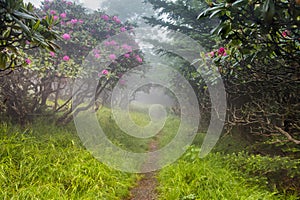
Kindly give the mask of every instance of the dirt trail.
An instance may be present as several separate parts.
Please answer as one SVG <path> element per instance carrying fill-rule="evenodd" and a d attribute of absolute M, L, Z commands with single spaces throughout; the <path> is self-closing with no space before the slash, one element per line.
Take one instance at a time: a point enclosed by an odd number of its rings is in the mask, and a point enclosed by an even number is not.
<path fill-rule="evenodd" d="M 144 173 L 142 179 L 137 182 L 137 186 L 130 190 L 130 197 L 125 200 L 156 200 L 158 196 L 157 193 L 156 188 L 158 184 L 158 182 L 156 178 L 156 172 L 151 172 L 147 173 Z M 141 167 L 143 171 L 149 168 L 149 164 L 146 163 L 151 163 L 151 165 L 155 165 L 158 159 L 159 158 L 153 157 L 149 157 L 147 162 Z M 149 144 L 150 151 L 155 151 L 158 147 L 158 141 L 154 140 Z"/>

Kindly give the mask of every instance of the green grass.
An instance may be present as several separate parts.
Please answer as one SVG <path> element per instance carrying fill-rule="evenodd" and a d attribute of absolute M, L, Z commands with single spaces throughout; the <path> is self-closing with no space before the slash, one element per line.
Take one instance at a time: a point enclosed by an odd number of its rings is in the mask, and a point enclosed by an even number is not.
<path fill-rule="evenodd" d="M 220 199 L 237 200 L 243 199 L 247 200 L 268 199 L 289 199 L 293 200 L 298 198 L 296 192 L 288 194 L 279 193 L 276 188 L 269 188 L 265 172 L 271 172 L 270 170 L 276 172 L 285 171 L 285 167 L 289 168 L 289 170 L 296 170 L 296 163 L 292 165 L 284 161 L 285 165 L 281 163 L 284 159 L 251 156 L 246 154 L 240 155 L 236 155 L 234 154 L 225 156 L 219 153 L 212 153 L 202 159 L 198 158 L 199 148 L 191 147 L 177 162 L 161 170 L 158 175 L 159 185 L 158 190 L 160 195 L 159 199 L 163 200 L 174 199 L 193 199 L 204 200 L 211 199 L 216 200 Z M 249 171 L 258 172 L 256 176 Z M 269 161 L 267 162 L 262 162 L 261 160 Z M 275 167 L 280 165 L 280 169 Z"/>
<path fill-rule="evenodd" d="M 41 119 L 30 125 L 25 129 L 4 123 L 0 124 L 0 199 L 116 199 L 123 199 L 129 195 L 129 190 L 133 187 L 140 175 L 125 173 L 114 170 L 101 163 L 85 150 L 76 134 L 75 126 L 71 124 L 66 127 L 58 127 L 49 123 L 45 119 Z M 162 169 L 157 175 L 159 182 L 158 190 L 160 199 L 170 200 L 185 199 L 210 199 L 214 200 L 225 199 L 297 199 L 297 193 L 300 185 L 295 183 L 299 180 L 299 161 L 294 161 L 287 158 L 253 155 L 243 152 L 235 154 L 245 148 L 246 143 L 238 138 L 225 137 L 221 138 L 213 152 L 203 159 L 198 158 L 199 148 L 205 136 L 205 133 L 198 133 L 193 143 L 198 146 L 190 147 L 184 155 L 176 162 Z M 123 148 L 133 152 L 147 152 L 150 140 L 158 140 L 161 149 L 176 137 L 180 121 L 179 117 L 169 116 L 164 127 L 157 136 L 144 139 L 135 138 L 121 131 L 112 116 L 109 108 L 102 107 L 96 114 L 103 130 L 111 141 Z M 146 126 L 149 122 L 149 116 L 132 110 L 131 117 L 137 125 Z M 166 154 L 160 156 L 170 156 Z"/>
<path fill-rule="evenodd" d="M 132 187 L 137 177 L 136 175 L 124 173 L 111 169 L 101 163 L 90 155 L 80 144 L 78 139 L 74 134 L 73 129 L 54 127 L 56 126 L 39 123 L 23 131 L 17 127 L 5 124 L 0 124 L 0 199 L 119 199 L 128 196 L 130 187 Z"/>

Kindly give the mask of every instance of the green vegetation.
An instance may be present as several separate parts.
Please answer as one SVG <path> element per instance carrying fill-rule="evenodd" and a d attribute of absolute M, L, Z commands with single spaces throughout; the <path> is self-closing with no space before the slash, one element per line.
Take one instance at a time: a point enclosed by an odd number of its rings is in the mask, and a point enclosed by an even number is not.
<path fill-rule="evenodd" d="M 0 199 L 7 199 L 13 198 L 20 199 L 106 199 L 121 199 L 129 195 L 129 190 L 139 176 L 133 174 L 123 173 L 109 168 L 97 160 L 84 149 L 75 133 L 75 128 L 72 124 L 63 128 L 50 124 L 46 124 L 42 119 L 24 129 L 15 126 L 2 123 L 0 127 Z M 160 199 L 295 199 L 299 191 L 299 179 L 300 175 L 298 171 L 300 164 L 299 160 L 293 160 L 286 157 L 273 157 L 249 154 L 241 150 L 247 145 L 240 139 L 227 136 L 221 139 L 213 153 L 203 159 L 198 158 L 199 148 L 206 134 L 198 133 L 194 141 L 194 145 L 175 163 L 161 170 L 158 174 Z M 101 126 L 111 141 L 125 149 L 136 152 L 146 152 L 149 142 L 154 139 L 159 141 L 160 148 L 169 143 L 176 134 L 180 122 L 178 117 L 169 117 L 161 133 L 156 137 L 142 140 L 129 136 L 121 131 L 112 119 L 111 110 L 103 106 L 97 113 Z M 130 113 L 132 118 L 137 124 L 146 125 L 149 121 L 149 116 L 135 111 Z M 224 152 L 230 143 L 230 149 L 226 155 L 217 151 Z"/>
<path fill-rule="evenodd" d="M 160 199 L 234 199 L 297 199 L 296 187 L 291 187 L 289 191 L 287 190 L 279 192 L 275 185 L 270 184 L 268 174 L 273 174 L 273 180 L 276 179 L 277 183 L 283 181 L 282 176 L 277 176 L 281 173 L 288 170 L 299 175 L 297 171 L 297 165 L 299 168 L 299 163 L 282 158 L 275 158 L 259 156 L 253 156 L 243 153 L 237 155 L 231 154 L 226 156 L 219 153 L 212 153 L 203 159 L 198 158 L 199 148 L 191 147 L 181 159 L 174 164 L 162 169 L 158 176 L 160 184 L 159 189 Z"/>
<path fill-rule="evenodd" d="M 24 130 L 8 124 L 2 123 L 0 127 L 0 199 L 118 199 L 128 196 L 129 192 L 129 188 L 133 185 L 137 176 L 133 174 L 128 174 L 113 170 L 102 164 L 86 151 L 81 145 L 78 139 L 74 133 L 73 127 L 69 128 L 59 128 L 53 125 L 49 125 L 45 123 L 39 122 Z"/>
<path fill-rule="evenodd" d="M 92 135 L 85 134 L 91 130 L 89 114 L 95 112 L 101 127 L 109 140 L 114 144 L 130 152 L 142 153 L 155 149 L 157 142 L 160 149 L 171 143 L 177 135 L 178 129 L 187 130 L 187 134 L 172 144 L 172 148 L 160 154 L 161 158 L 171 160 L 176 153 L 187 150 L 180 159 L 157 173 L 159 198 L 168 200 L 179 199 L 248 199 L 298 199 L 300 195 L 300 108 L 299 99 L 300 1 L 296 0 L 144 0 L 144 7 L 139 1 L 109 0 L 102 4 L 121 15 L 108 16 L 103 10 L 89 11 L 76 1 L 57 0 L 53 1 L 44 0 L 38 9 L 30 3 L 24 5 L 23 0 L 0 0 L 0 119 L 0 199 L 123 199 L 129 196 L 130 190 L 141 176 L 117 171 L 101 163 L 82 144 L 91 140 L 91 151 L 101 149 L 100 154 L 115 159 L 120 158 L 111 154 L 112 148 L 103 148 Z M 129 89 L 136 80 L 126 79 L 127 72 L 140 73 L 141 83 L 149 69 L 136 67 L 146 63 L 148 56 L 139 45 L 139 39 L 130 37 L 137 34 L 134 29 L 142 18 L 151 26 L 179 32 L 195 40 L 191 42 L 173 40 L 171 34 L 166 34 L 168 46 L 176 44 L 192 47 L 195 42 L 205 47 L 192 61 L 196 66 L 163 48 L 164 40 L 150 37 L 149 41 L 154 47 L 150 59 L 161 56 L 187 80 L 197 96 L 201 115 L 200 126 L 191 128 L 188 120 L 181 125 L 180 117 L 168 115 L 163 127 L 154 137 L 140 139 L 129 135 L 134 132 L 143 132 L 134 125 L 125 132 L 116 121 L 110 108 L 99 106 L 108 104 L 117 83 L 123 89 Z M 218 107 L 212 103 L 212 92 L 208 86 L 218 84 L 214 79 L 208 83 L 196 67 L 214 69 L 222 79 L 226 92 L 227 112 L 223 135 L 214 149 L 207 157 L 200 159 L 198 155 L 214 110 L 219 118 Z M 137 126 L 146 127 L 151 121 L 148 110 L 152 106 L 136 103 L 130 105 L 130 118 Z M 191 100 L 181 79 L 170 73 L 169 84 L 178 89 L 187 102 Z M 78 115 L 86 125 L 83 134 L 87 140 L 77 138 L 75 126 L 71 122 Z M 121 109 L 127 105 L 121 100 L 127 98 L 131 101 L 138 99 L 137 90 L 129 95 L 123 94 L 116 99 Z M 173 105 L 167 109 L 178 115 L 195 117 L 184 112 L 182 105 Z M 199 129 L 191 147 L 181 145 L 193 130 Z M 148 13 L 150 3 L 155 13 L 150 17 L 140 16 Z M 125 157 L 123 165 L 129 168 L 135 164 Z M 119 112 L 123 122 L 129 124 L 129 117 Z M 149 93 L 156 84 L 152 83 L 143 92 Z M 136 163 L 142 168 L 146 157 Z M 125 34 L 124 38 L 113 37 L 121 33 Z M 171 95 L 175 100 L 177 95 L 170 90 Z M 158 67 L 156 73 L 158 78 L 161 71 Z M 121 21 L 120 16 L 130 21 Z"/>

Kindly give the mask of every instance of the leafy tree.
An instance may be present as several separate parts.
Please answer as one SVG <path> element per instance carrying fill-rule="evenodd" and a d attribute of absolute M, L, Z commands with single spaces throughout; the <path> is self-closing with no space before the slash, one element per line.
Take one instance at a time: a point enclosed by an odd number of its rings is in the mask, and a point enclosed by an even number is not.
<path fill-rule="evenodd" d="M 21 121 L 25 122 L 37 115 L 44 115 L 46 110 L 50 116 L 61 111 L 61 118 L 57 120 L 62 123 L 66 123 L 72 120 L 73 108 L 75 109 L 77 105 L 70 106 L 72 97 L 71 88 L 73 81 L 81 76 L 95 75 L 99 74 L 98 78 L 100 91 L 107 90 L 118 81 L 121 74 L 142 62 L 142 55 L 137 51 L 131 51 L 118 58 L 112 53 L 108 54 L 112 49 L 115 54 L 124 48 L 129 49 L 133 49 L 129 40 L 125 40 L 123 44 L 111 39 L 105 43 L 104 47 L 98 48 L 97 45 L 108 38 L 131 29 L 131 24 L 123 24 L 119 18 L 115 16 L 109 16 L 99 11 L 89 12 L 82 6 L 75 3 L 60 0 L 55 1 L 46 1 L 42 3 L 42 7 L 38 12 L 41 17 L 57 24 L 54 28 L 61 33 L 61 40 L 57 42 L 61 48 L 57 52 L 52 51 L 50 52 L 34 50 L 28 51 L 32 61 L 27 69 L 15 71 L 10 76 L 2 80 L 2 90 L 0 90 L 0 97 L 8 96 L 12 101 L 5 101 L 5 110 L 7 115 L 14 118 L 15 121 Z M 89 56 L 88 60 L 99 66 L 98 69 L 84 65 L 84 61 Z M 84 98 L 89 91 L 88 89 L 77 95 L 78 99 Z M 104 70 L 100 67 L 113 60 L 113 63 Z M 95 103 L 92 102 L 83 109 L 90 109 Z M 53 106 L 49 108 L 49 100 L 53 102 Z"/>
<path fill-rule="evenodd" d="M 196 40 L 204 49 L 209 50 L 220 42 L 210 35 L 210 31 L 217 24 L 218 20 L 213 20 L 207 19 L 202 21 L 196 20 L 199 14 L 199 10 L 203 10 L 209 7 L 204 0 L 178 0 L 174 1 L 154 0 L 147 0 L 145 1 L 151 4 L 156 12 L 156 16 L 148 17 L 144 17 L 147 23 L 155 27 L 160 27 L 168 31 L 169 30 L 182 33 Z M 197 95 L 202 115 L 201 120 L 201 131 L 205 131 L 209 124 L 211 109 L 211 105 L 206 83 L 197 70 L 193 65 L 180 57 L 165 51 L 161 46 L 160 41 L 151 41 L 158 50 L 156 52 L 160 54 L 169 57 L 176 62 L 168 64 L 179 70 L 188 81 L 193 88 Z M 180 89 L 180 83 L 178 83 L 178 77 L 175 76 L 173 80 L 175 85 L 177 85 Z M 174 41 L 172 42 L 180 43 L 180 41 Z M 193 53 L 196 49 L 191 49 Z M 170 36 L 167 33 L 166 37 Z M 174 44 L 179 46 L 181 44 Z"/>
<path fill-rule="evenodd" d="M 225 48 L 212 51 L 210 56 L 214 64 L 218 66 L 223 76 L 229 96 L 230 110 L 230 114 L 228 120 L 229 127 L 241 126 L 246 128 L 245 130 L 259 136 L 266 136 L 271 139 L 271 143 L 286 145 L 287 143 L 300 145 L 300 124 L 299 101 L 298 97 L 299 89 L 300 65 L 299 67 L 300 35 L 299 22 L 300 6 L 297 1 L 291 0 L 285 1 L 281 0 L 251 1 L 245 0 L 227 1 L 221 0 L 216 2 L 208 1 L 210 7 L 201 13 L 199 17 L 204 19 L 216 17 L 220 19 L 220 23 L 212 31 L 212 33 L 221 37 L 225 44 Z"/>
<path fill-rule="evenodd" d="M 156 12 L 157 16 L 145 17 L 144 18 L 149 25 L 170 29 L 168 30 L 178 31 L 189 36 L 194 39 L 198 41 L 204 48 L 209 49 L 215 45 L 215 41 L 210 37 L 210 31 L 214 26 L 214 21 L 209 19 L 201 21 L 196 20 L 199 14 L 199 10 L 203 10 L 208 7 L 204 0 L 178 0 L 174 1 L 156 0 L 144 0 L 151 4 Z"/>
<path fill-rule="evenodd" d="M 24 51 L 25 50 L 37 47 L 53 51 L 59 47 L 52 41 L 59 38 L 58 32 L 55 31 L 51 28 L 55 25 L 52 20 L 41 19 L 36 13 L 36 10 L 31 3 L 27 4 L 23 4 L 23 0 L 0 0 L 0 37 L 1 35 L 0 44 L 0 75 L 2 75 L 5 71 L 20 67 L 27 64 L 31 62 Z"/>

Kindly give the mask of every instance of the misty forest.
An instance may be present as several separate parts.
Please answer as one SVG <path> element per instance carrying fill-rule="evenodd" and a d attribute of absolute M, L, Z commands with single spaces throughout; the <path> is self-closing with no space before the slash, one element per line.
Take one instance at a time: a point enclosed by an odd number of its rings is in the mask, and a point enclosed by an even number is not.
<path fill-rule="evenodd" d="M 85 0 L 0 0 L 0 199 L 24 199 L 137 200 L 235 200 L 280 199 L 297 200 L 300 194 L 300 0 Z"/>

